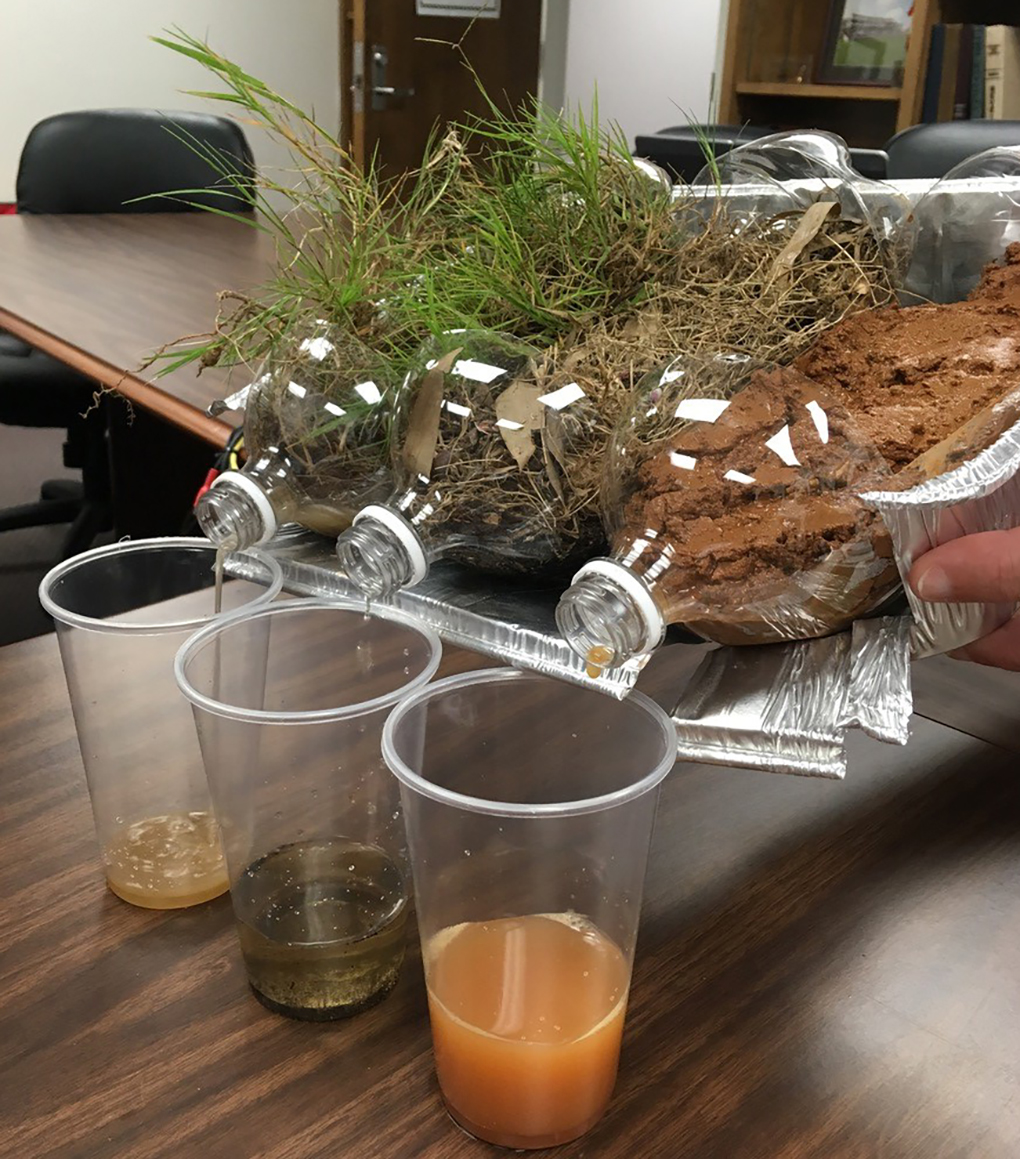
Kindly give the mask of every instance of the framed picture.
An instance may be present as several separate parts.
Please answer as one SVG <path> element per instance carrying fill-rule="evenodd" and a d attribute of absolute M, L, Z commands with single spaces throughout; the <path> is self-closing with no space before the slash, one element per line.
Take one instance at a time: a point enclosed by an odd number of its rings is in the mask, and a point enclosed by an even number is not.
<path fill-rule="evenodd" d="M 892 86 L 901 83 L 914 0 L 830 0 L 828 21 L 817 79 L 819 83 L 833 83 Z"/>

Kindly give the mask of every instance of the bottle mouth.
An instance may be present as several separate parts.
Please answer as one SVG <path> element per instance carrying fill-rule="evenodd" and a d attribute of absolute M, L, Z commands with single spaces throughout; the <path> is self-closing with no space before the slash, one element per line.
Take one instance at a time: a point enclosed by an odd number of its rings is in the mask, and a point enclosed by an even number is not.
<path fill-rule="evenodd" d="M 427 573 L 427 561 L 418 535 L 402 517 L 386 508 L 369 507 L 360 512 L 353 525 L 338 538 L 336 552 L 348 579 L 364 594 L 373 598 L 388 597 L 403 588 L 416 585 Z"/>
<path fill-rule="evenodd" d="M 276 531 L 277 521 L 270 501 L 259 486 L 241 472 L 226 472 L 218 477 L 210 488 L 195 505 L 195 517 L 203 534 L 213 545 L 229 550 L 239 550 L 255 546 L 269 540 Z"/>
<path fill-rule="evenodd" d="M 601 670 L 617 668 L 635 657 L 650 653 L 661 641 L 665 627 L 662 615 L 649 588 L 641 578 L 613 560 L 594 560 L 585 565 L 577 574 L 571 586 L 562 596 L 556 610 L 557 627 L 574 652 L 586 663 L 589 675 L 595 677 Z"/>

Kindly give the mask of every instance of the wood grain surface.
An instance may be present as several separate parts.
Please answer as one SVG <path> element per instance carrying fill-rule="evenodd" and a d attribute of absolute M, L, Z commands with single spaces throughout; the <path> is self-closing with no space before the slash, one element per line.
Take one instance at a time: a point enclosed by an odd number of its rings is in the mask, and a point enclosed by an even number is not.
<path fill-rule="evenodd" d="M 620 1077 L 608 1115 L 584 1139 L 558 1150 L 565 1157 L 684 1159 L 1014 1159 L 1020 1152 L 1020 889 L 1020 774 L 1015 753 L 965 734 L 985 729 L 995 673 L 979 693 L 964 690 L 973 667 L 927 666 L 922 700 L 929 717 L 944 711 L 957 728 L 917 718 L 906 750 L 853 738 L 849 776 L 843 784 L 679 764 L 665 783 L 651 859 Z M 0 650 L 0 1044 L 0 1157 L 23 1159 L 473 1159 L 497 1153 L 459 1132 L 441 1109 L 432 1068 L 423 983 L 415 951 L 393 996 L 349 1023 L 302 1025 L 269 1014 L 248 995 L 226 898 L 179 913 L 144 912 L 107 893 L 97 863 L 86 791 L 55 640 L 46 637 Z M 657 656 L 641 680 L 645 690 L 665 701 L 700 650 L 677 645 Z M 443 672 L 483 665 L 479 657 L 450 648 Z"/>
<path fill-rule="evenodd" d="M 251 290 L 267 281 L 274 252 L 272 242 L 254 227 L 210 214 L 76 215 L 13 215 L 0 218 L 0 326 L 186 430 L 219 447 L 240 417 L 233 413 L 214 420 L 204 413 L 208 403 L 229 393 L 228 374 L 212 369 L 199 376 L 188 366 L 154 383 L 155 369 L 138 369 L 156 349 L 185 335 L 210 331 L 216 317 L 219 290 Z"/>

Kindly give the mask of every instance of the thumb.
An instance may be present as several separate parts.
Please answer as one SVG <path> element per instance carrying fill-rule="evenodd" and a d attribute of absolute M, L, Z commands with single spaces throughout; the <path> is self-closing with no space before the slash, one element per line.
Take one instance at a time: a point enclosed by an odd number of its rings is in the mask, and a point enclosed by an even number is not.
<path fill-rule="evenodd" d="M 1010 602 L 1020 600 L 1020 527 L 1012 530 L 983 532 L 963 536 L 928 551 L 912 568 L 908 577 L 909 584 L 921 599 L 931 602 Z"/>

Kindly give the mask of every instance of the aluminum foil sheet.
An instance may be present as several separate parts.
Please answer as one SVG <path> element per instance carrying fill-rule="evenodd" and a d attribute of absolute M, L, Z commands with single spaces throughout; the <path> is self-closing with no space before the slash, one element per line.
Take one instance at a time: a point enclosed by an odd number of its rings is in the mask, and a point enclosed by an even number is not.
<path fill-rule="evenodd" d="M 755 768 L 765 771 L 839 779 L 845 776 L 847 764 L 845 735 L 848 728 L 858 727 L 877 739 L 891 743 L 906 744 L 912 707 L 909 667 L 910 619 L 901 615 L 856 622 L 852 631 L 819 640 L 757 647 L 720 648 L 708 654 L 693 675 L 672 712 L 678 740 L 678 755 L 683 759 L 719 765 Z"/>
<path fill-rule="evenodd" d="M 445 641 L 488 655 L 501 661 L 598 690 L 619 699 L 627 695 L 650 657 L 644 656 L 592 679 L 586 672 L 584 663 L 555 630 L 554 610 L 562 589 L 527 585 L 471 571 L 449 562 L 434 563 L 427 578 L 419 585 L 378 601 L 379 606 L 391 606 L 406 610 L 434 628 Z M 345 578 L 332 541 L 289 526 L 264 548 L 282 565 L 285 590 L 299 594 L 364 598 Z M 674 630 L 671 639 L 690 638 Z"/>
<path fill-rule="evenodd" d="M 722 647 L 709 653 L 694 673 L 671 714 L 676 726 L 679 758 L 706 763 L 829 778 L 842 778 L 846 773 L 845 706 L 850 685 L 851 635 L 847 632 L 828 638 L 798 643 L 743 647 Z"/>
<path fill-rule="evenodd" d="M 946 473 L 901 493 L 870 492 L 862 495 L 863 501 L 881 513 L 889 529 L 900 574 L 905 579 L 914 562 L 929 549 L 972 532 L 1009 529 L 1020 526 L 1020 423 L 1016 424 L 976 458 Z M 1005 623 L 1020 607 L 1018 602 L 993 604 L 969 603 L 933 604 L 922 601 L 904 584 L 914 622 L 911 637 L 912 655 L 920 657 L 946 652 L 973 642 Z"/>
<path fill-rule="evenodd" d="M 884 742 L 905 745 L 909 738 L 909 723 L 913 708 L 910 673 L 912 621 L 908 615 L 857 621 L 851 630 L 849 687 L 844 706 L 843 723 L 845 727 L 855 726 L 874 738 Z"/>

